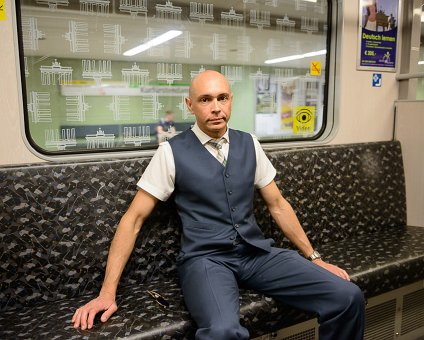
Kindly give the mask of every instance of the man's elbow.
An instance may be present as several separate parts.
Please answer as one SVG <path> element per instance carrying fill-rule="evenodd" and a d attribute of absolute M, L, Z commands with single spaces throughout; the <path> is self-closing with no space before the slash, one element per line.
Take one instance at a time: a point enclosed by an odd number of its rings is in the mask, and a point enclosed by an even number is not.
<path fill-rule="evenodd" d="M 145 218 L 142 216 L 138 216 L 135 221 L 134 224 L 133 229 L 135 236 L 138 236 L 146 218 Z"/>
<path fill-rule="evenodd" d="M 119 230 L 120 229 L 126 230 L 129 233 L 133 234 L 133 236 L 137 237 L 146 218 L 142 215 L 139 214 L 135 215 L 128 212 L 123 215 L 123 216 L 118 226 Z"/>
<path fill-rule="evenodd" d="M 290 204 L 281 196 L 275 198 L 270 202 L 268 203 L 268 207 L 271 213 L 271 214 L 278 213 L 283 213 L 291 208 Z"/>

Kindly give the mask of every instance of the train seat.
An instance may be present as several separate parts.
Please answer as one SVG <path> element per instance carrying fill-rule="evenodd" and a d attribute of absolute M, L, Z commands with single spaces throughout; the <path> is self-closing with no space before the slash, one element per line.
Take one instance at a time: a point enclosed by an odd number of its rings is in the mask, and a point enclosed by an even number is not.
<path fill-rule="evenodd" d="M 179 249 L 180 225 L 173 202 L 160 203 L 144 226 L 123 275 L 118 291 L 118 312 L 106 323 L 97 322 L 91 331 L 74 330 L 70 321 L 76 308 L 96 295 L 101 286 L 108 249 L 117 223 L 135 194 L 136 182 L 149 162 L 147 158 L 117 159 L 0 167 L 0 189 L 2 193 L 0 215 L 0 338 L 98 338 L 176 339 L 193 338 L 195 327 L 184 305 L 176 274 L 175 259 Z M 277 150 L 267 153 L 278 171 L 276 182 L 293 207 L 313 244 L 329 262 L 344 267 L 369 298 L 424 279 L 424 229 L 406 225 L 406 200 L 401 145 L 396 141 Z M 241 290 L 241 320 L 254 338 L 314 317 L 250 290 Z M 275 240 L 278 246 L 291 247 L 272 220 L 259 196 L 255 198 L 255 215 L 265 234 Z M 147 290 L 156 290 L 170 303 L 166 309 L 148 294 Z"/>

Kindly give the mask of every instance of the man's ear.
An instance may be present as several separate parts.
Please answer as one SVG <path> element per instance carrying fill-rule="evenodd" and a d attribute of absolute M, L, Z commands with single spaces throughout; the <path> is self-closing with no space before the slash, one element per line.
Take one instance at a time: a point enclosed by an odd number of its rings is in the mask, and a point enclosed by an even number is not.
<path fill-rule="evenodd" d="M 193 113 L 192 108 L 192 103 L 190 98 L 189 97 L 185 97 L 185 102 L 188 109 L 191 113 Z"/>

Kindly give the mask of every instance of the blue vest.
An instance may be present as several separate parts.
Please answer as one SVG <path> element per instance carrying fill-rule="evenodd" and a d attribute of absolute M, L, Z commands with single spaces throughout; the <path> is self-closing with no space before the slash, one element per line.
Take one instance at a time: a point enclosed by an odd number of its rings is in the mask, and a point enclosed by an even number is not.
<path fill-rule="evenodd" d="M 177 260 L 180 263 L 195 256 L 202 256 L 232 249 L 240 238 L 253 246 L 269 252 L 272 244 L 272 239 L 266 239 L 257 224 L 253 213 L 254 181 L 256 166 L 256 154 L 253 140 L 251 135 L 243 132 L 230 129 L 229 134 L 230 143 L 227 163 L 225 168 L 201 143 L 195 134 L 190 129 L 169 140 L 175 161 L 175 202 L 183 226 L 181 245 L 181 253 Z"/>

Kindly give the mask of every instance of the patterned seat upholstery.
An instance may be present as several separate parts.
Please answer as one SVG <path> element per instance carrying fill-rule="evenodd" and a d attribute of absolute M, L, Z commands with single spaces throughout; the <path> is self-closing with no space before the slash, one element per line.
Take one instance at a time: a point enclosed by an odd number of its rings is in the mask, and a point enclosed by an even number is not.
<path fill-rule="evenodd" d="M 118 292 L 119 311 L 104 325 L 98 320 L 91 331 L 74 330 L 70 320 L 75 309 L 95 295 L 101 286 L 107 253 L 116 225 L 136 192 L 136 182 L 147 165 L 150 158 L 133 159 L 111 160 L 9 167 L 0 168 L 0 187 L 1 197 L 0 224 L 0 338 L 72 338 L 123 337 L 145 339 L 193 338 L 195 327 L 184 305 L 176 274 L 175 259 L 179 249 L 180 225 L 172 201 L 159 204 L 143 228 L 123 275 Z M 330 262 L 344 267 L 369 298 L 424 278 L 424 228 L 406 226 L 406 201 L 401 151 L 399 142 L 375 143 L 282 150 L 267 153 L 278 171 L 276 182 L 297 213 L 301 222 L 314 245 Z M 241 321 L 250 330 L 252 338 L 313 317 L 252 291 L 241 290 Z M 261 199 L 256 197 L 255 212 L 259 224 L 267 235 L 275 239 L 278 246 L 290 246 L 271 219 Z M 165 309 L 147 294 L 146 290 L 157 290 L 171 305 Z"/>

